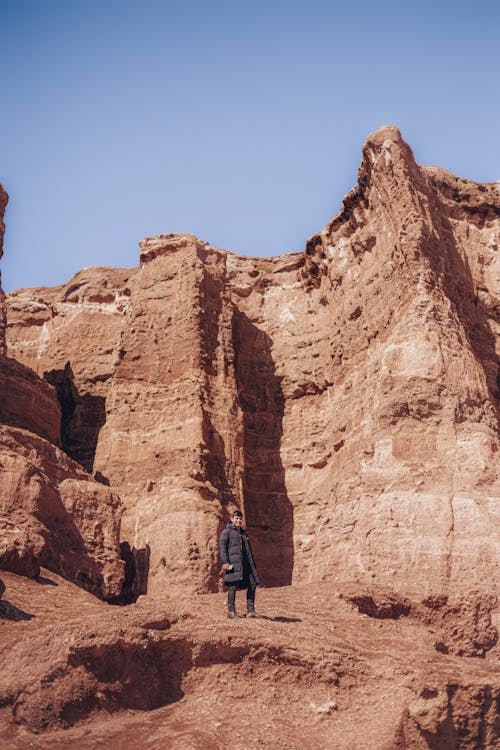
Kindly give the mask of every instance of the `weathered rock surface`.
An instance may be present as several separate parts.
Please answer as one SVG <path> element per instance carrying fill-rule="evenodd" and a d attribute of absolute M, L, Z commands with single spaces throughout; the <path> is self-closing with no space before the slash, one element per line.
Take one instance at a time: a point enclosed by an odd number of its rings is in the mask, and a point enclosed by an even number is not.
<path fill-rule="evenodd" d="M 12 358 L 0 356 L 0 424 L 23 428 L 44 438 L 55 445 L 60 446 L 61 424 L 61 413 L 56 392 L 46 381 L 40 378 L 29 368 Z"/>
<path fill-rule="evenodd" d="M 0 568 L 15 573 L 33 578 L 38 576 L 40 572 L 40 567 L 38 559 L 39 554 L 26 528 L 15 523 L 8 518 L 0 515 Z"/>
<path fill-rule="evenodd" d="M 218 587 L 216 540 L 228 502 L 243 508 L 265 585 L 324 579 L 382 585 L 414 598 L 457 595 L 471 589 L 493 594 L 499 580 L 498 383 L 498 256 L 500 204 L 499 185 L 478 185 L 434 167 L 419 167 L 397 128 L 385 127 L 371 135 L 364 146 L 357 187 L 346 197 L 342 211 L 298 253 L 271 259 L 241 257 L 209 246 L 191 235 L 161 235 L 142 242 L 139 270 L 86 269 L 63 287 L 21 291 L 8 295 L 7 351 L 57 387 L 62 413 L 62 449 L 118 492 L 125 504 L 121 535 L 150 594 L 187 586 L 203 592 Z"/>
<path fill-rule="evenodd" d="M 120 557 L 119 538 L 121 503 L 119 497 L 108 488 L 92 480 L 86 472 L 55 446 L 31 432 L 0 425 L 0 517 L 5 520 L 0 522 L 1 540 L 0 567 L 30 576 L 36 575 L 41 564 L 79 583 L 98 595 L 108 598 L 120 595 L 124 574 L 124 564 Z"/>
<path fill-rule="evenodd" d="M 217 249 L 190 235 L 162 235 L 142 241 L 139 269 L 84 269 L 63 287 L 23 290 L 7 295 L 7 358 L 4 351 L 3 298 L 0 291 L 0 626 L 0 735 L 8 748 L 195 748 L 246 747 L 416 750 L 491 749 L 498 747 L 500 697 L 497 589 L 499 554 L 498 457 L 498 260 L 500 193 L 497 185 L 477 185 L 436 168 L 418 166 L 396 128 L 386 127 L 371 135 L 364 147 L 358 185 L 346 198 L 342 212 L 299 253 L 267 260 L 242 257 Z M 263 582 L 276 588 L 257 595 L 263 620 L 225 620 L 223 596 L 186 594 L 218 589 L 217 537 L 233 502 L 244 510 Z M 147 592 L 135 605 L 112 607 L 40 566 L 56 571 L 102 597 L 124 604 Z M 6 195 L 0 190 L 0 236 Z"/>
<path fill-rule="evenodd" d="M 428 628 L 436 633 L 435 649 L 443 653 L 448 653 L 469 657 L 482 657 L 498 643 L 499 632 L 493 621 L 492 613 L 497 610 L 497 597 L 474 591 L 459 596 L 450 602 L 446 596 L 430 596 L 419 602 L 414 602 L 396 593 L 371 588 L 367 591 L 357 590 L 340 594 L 342 598 L 352 603 L 360 613 L 379 619 L 398 619 L 404 617 L 412 617 L 424 623 Z"/>
<path fill-rule="evenodd" d="M 111 607 L 45 570 L 39 582 L 4 573 L 6 589 L 0 608 L 0 658 L 5 666 L 0 673 L 0 731 L 9 748 L 111 748 L 206 748 L 262 746 L 282 750 L 306 746 L 318 750 L 333 746 L 347 750 L 432 748 L 436 750 L 483 748 L 493 750 L 499 741 L 498 712 L 500 697 L 499 662 L 491 659 L 467 659 L 435 651 L 435 633 L 416 618 L 378 619 L 364 616 L 339 598 L 336 583 L 303 584 L 259 593 L 260 620 L 226 620 L 223 595 L 145 598 L 127 608 Z"/>

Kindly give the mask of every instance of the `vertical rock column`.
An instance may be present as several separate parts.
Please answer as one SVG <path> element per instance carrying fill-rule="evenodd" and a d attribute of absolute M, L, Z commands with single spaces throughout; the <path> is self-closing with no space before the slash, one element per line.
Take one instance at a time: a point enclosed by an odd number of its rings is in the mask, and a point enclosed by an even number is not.
<path fill-rule="evenodd" d="M 238 450 L 232 418 L 231 397 L 224 384 L 231 381 L 231 312 L 229 302 L 224 296 L 224 253 L 211 253 L 204 243 L 189 235 L 165 235 L 142 242 L 141 267 L 131 283 L 130 305 L 119 352 L 119 359 L 106 402 L 106 423 L 100 432 L 94 467 L 120 492 L 126 506 L 121 533 L 135 558 L 150 569 L 140 571 L 141 579 L 148 578 L 148 593 L 160 594 L 178 587 L 205 591 L 217 588 L 217 542 L 222 523 L 222 505 L 236 499 L 237 479 L 228 456 Z"/>

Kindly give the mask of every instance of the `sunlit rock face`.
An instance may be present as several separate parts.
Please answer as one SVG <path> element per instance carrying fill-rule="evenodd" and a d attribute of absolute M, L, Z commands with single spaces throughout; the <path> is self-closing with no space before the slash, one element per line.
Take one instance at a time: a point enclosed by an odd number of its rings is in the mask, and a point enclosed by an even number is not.
<path fill-rule="evenodd" d="M 323 230 L 309 240 L 304 252 L 273 258 L 245 258 L 213 247 L 191 235 L 161 235 L 141 242 L 140 267 L 135 269 L 85 268 L 63 287 L 23 290 L 7 295 L 7 354 L 30 367 L 56 389 L 61 410 L 60 445 L 71 458 L 120 495 L 125 506 L 120 535 L 142 591 L 155 594 L 180 587 L 206 592 L 218 588 L 217 536 L 226 521 L 225 508 L 234 503 L 243 509 L 264 585 L 325 579 L 386 586 L 408 595 L 450 594 L 473 588 L 492 592 L 498 580 L 499 539 L 498 426 L 498 261 L 500 194 L 498 185 L 478 185 L 437 168 L 419 166 L 396 128 L 386 126 L 370 136 L 364 146 L 357 186 L 345 197 L 343 209 Z"/>

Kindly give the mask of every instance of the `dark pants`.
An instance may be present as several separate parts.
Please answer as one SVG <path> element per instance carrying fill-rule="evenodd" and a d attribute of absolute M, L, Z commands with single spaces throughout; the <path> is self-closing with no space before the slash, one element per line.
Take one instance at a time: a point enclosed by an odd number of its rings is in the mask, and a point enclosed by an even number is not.
<path fill-rule="evenodd" d="M 239 589 L 246 589 L 246 594 L 247 612 L 254 611 L 254 608 L 256 589 L 255 583 L 251 577 L 239 584 L 233 585 L 228 587 L 228 609 L 231 613 L 235 611 L 235 605 L 236 591 Z"/>

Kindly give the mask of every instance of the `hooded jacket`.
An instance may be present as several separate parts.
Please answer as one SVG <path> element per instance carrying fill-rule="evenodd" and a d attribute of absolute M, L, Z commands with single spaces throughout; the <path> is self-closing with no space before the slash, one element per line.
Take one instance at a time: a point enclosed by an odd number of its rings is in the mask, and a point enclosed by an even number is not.
<path fill-rule="evenodd" d="M 249 568 L 249 572 L 258 586 L 259 580 L 249 538 L 245 530 L 235 527 L 232 522 L 229 522 L 220 537 L 219 544 L 219 551 L 222 564 L 229 563 L 233 566 L 233 570 L 224 572 L 224 584 L 228 586 L 235 585 L 244 580 L 244 551 L 246 554 Z"/>

